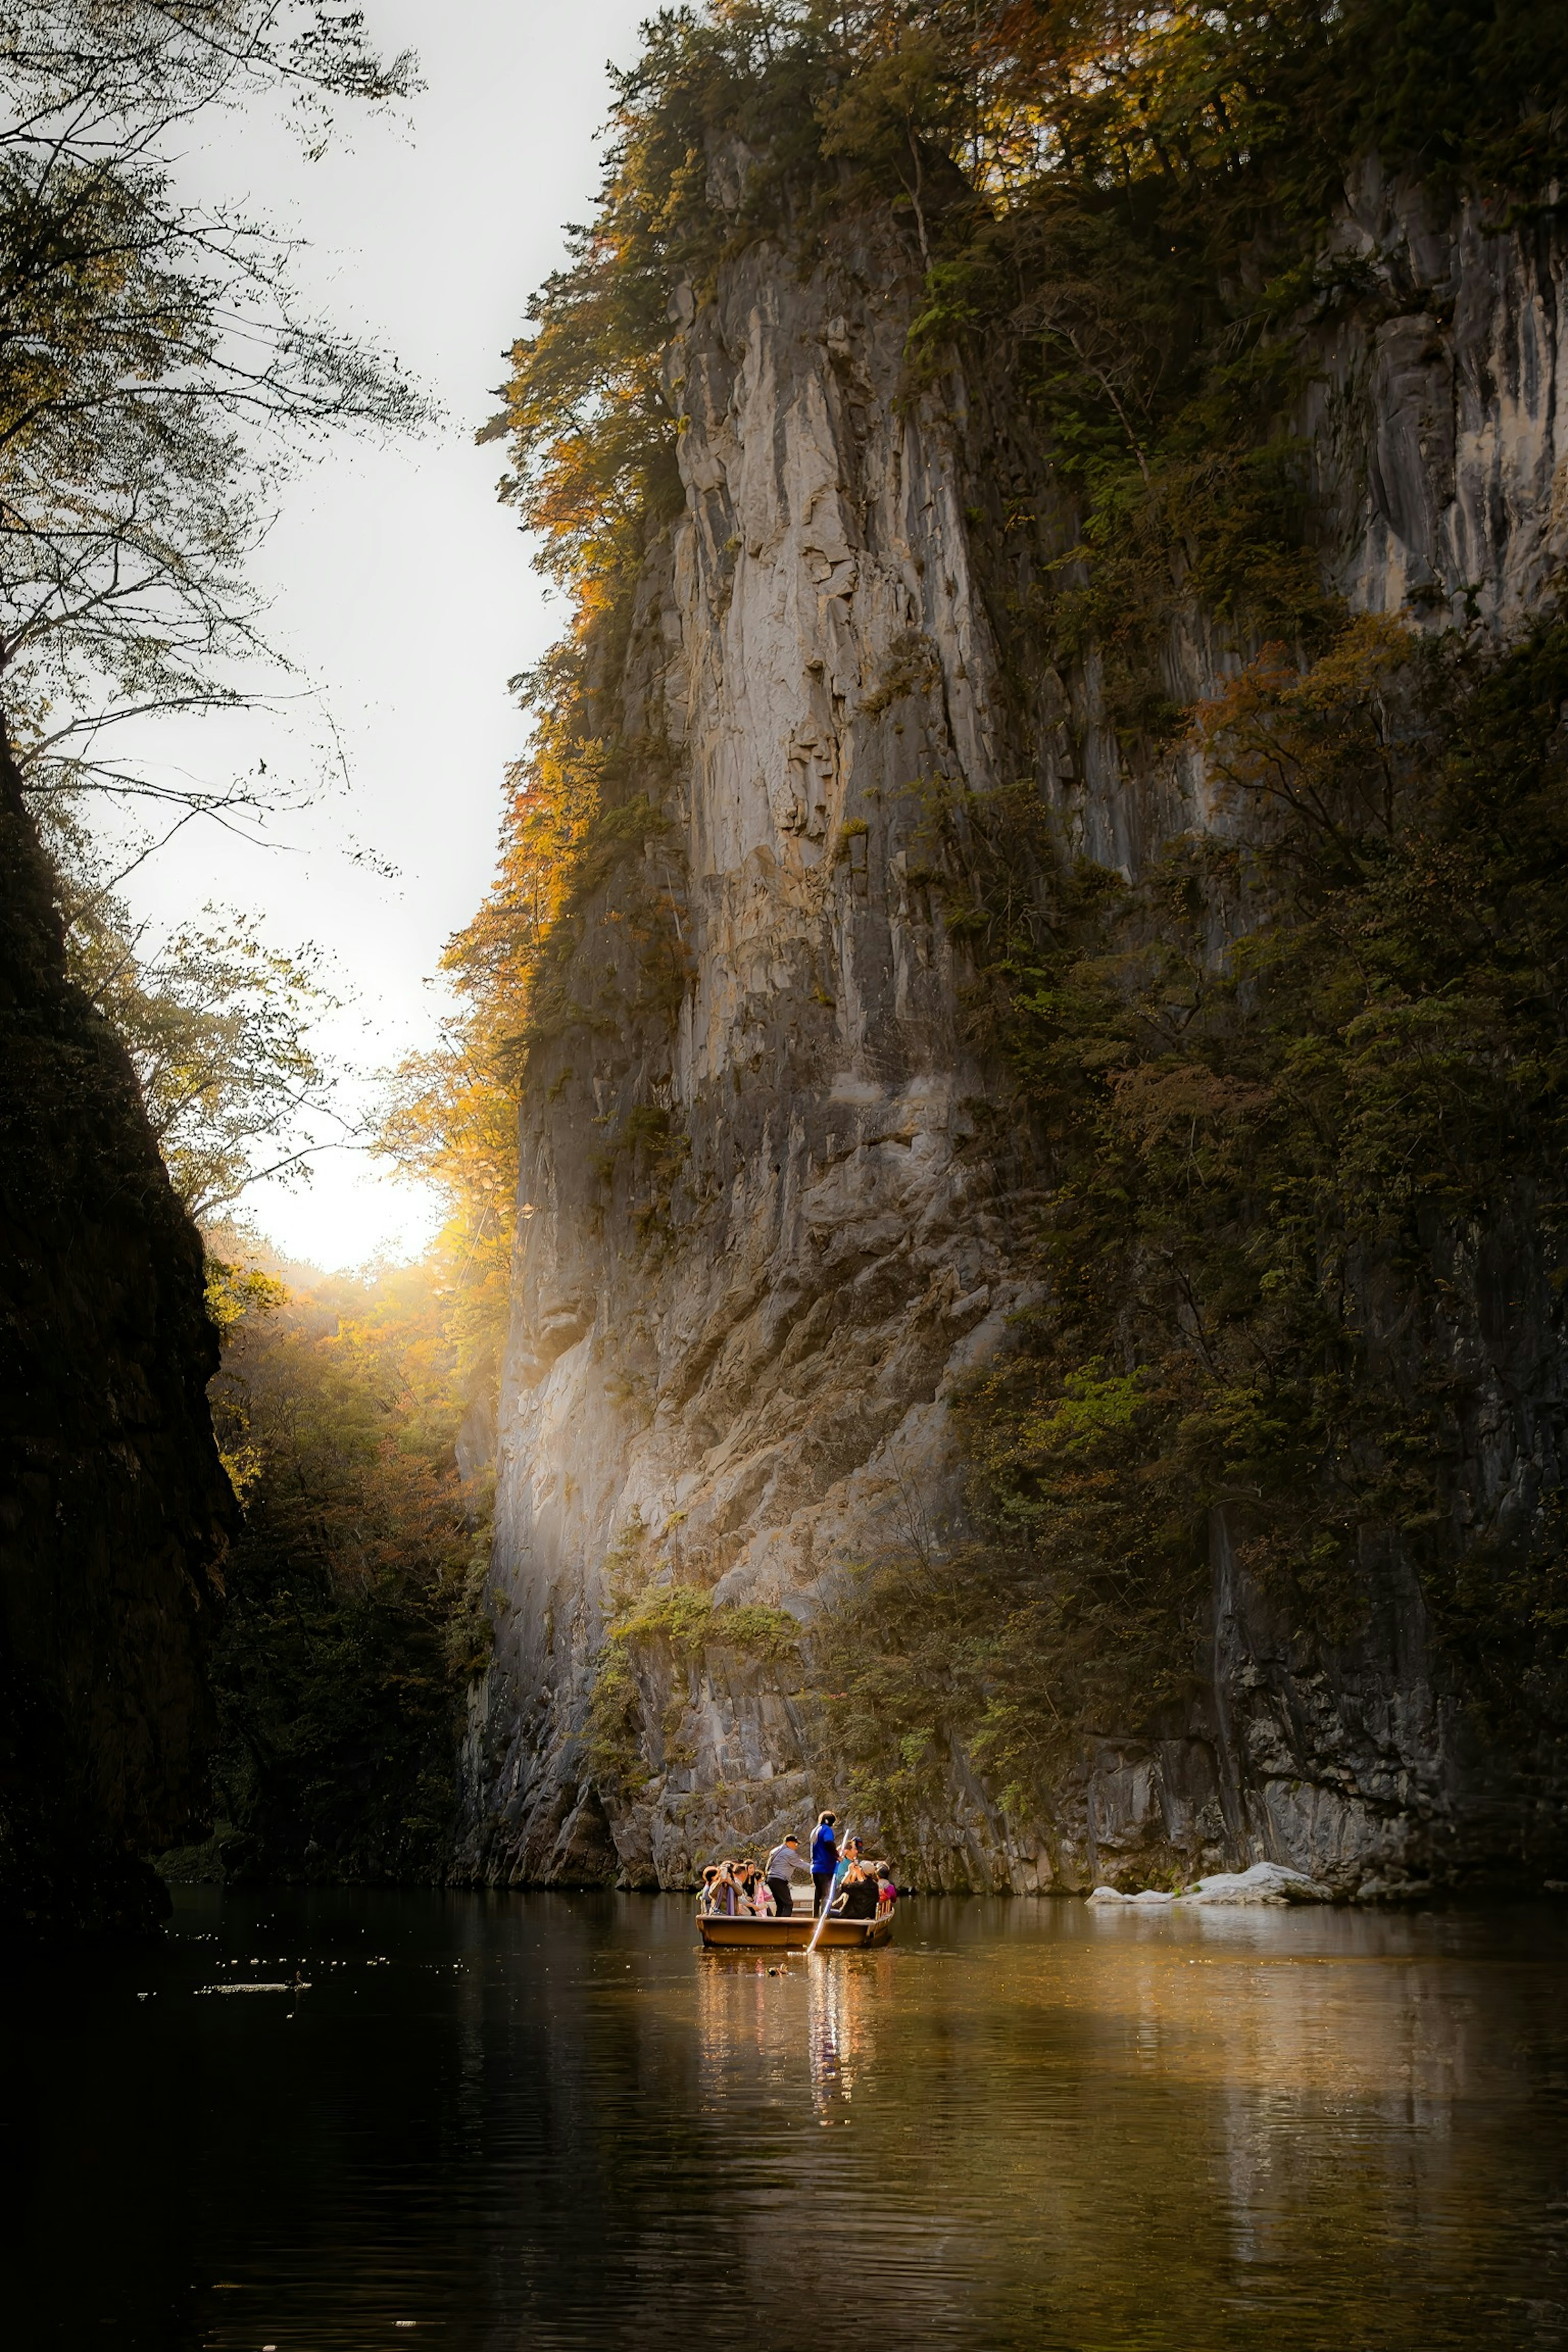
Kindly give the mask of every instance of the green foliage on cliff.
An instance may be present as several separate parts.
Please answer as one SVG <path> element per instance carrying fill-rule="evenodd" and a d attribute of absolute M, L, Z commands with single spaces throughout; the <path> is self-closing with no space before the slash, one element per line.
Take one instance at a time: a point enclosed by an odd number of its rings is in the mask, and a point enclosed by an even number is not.
<path fill-rule="evenodd" d="M 1032 551 L 1026 577 L 1004 593 L 1004 627 L 1064 663 L 1093 657 L 1110 719 L 1133 750 L 1166 742 L 1182 724 L 1159 672 L 1158 647 L 1173 616 L 1201 607 L 1243 652 L 1276 636 L 1304 656 L 1325 646 L 1337 620 L 1310 556 L 1302 456 L 1279 422 L 1300 377 L 1301 331 L 1357 290 L 1360 266 L 1324 251 L 1325 225 L 1358 158 L 1420 174 L 1436 201 L 1461 185 L 1490 190 L 1497 213 L 1542 201 L 1566 160 L 1557 93 L 1568 65 L 1568 9 L 1502 0 L 1425 1 L 1130 9 L 1080 0 L 723 0 L 653 17 L 637 63 L 617 79 L 599 205 L 533 303 L 486 438 L 505 441 L 512 462 L 502 490 L 542 540 L 541 563 L 574 598 L 566 639 L 521 688 L 538 711 L 534 747 L 514 771 L 496 890 L 448 957 L 469 1006 L 421 1100 L 438 1118 L 447 1062 L 474 1069 L 502 1100 L 517 1089 L 531 1044 L 627 1022 L 683 973 L 682 883 L 670 860 L 641 879 L 647 973 L 608 980 L 585 923 L 608 822 L 622 858 L 657 835 L 668 747 L 621 737 L 617 689 L 644 552 L 682 502 L 677 460 L 683 385 L 663 367 L 673 323 L 710 296 L 722 264 L 764 239 L 783 268 L 812 263 L 847 216 L 901 223 L 919 297 L 910 351 L 910 389 L 940 376 L 956 347 L 1004 406 L 1030 421 L 1069 520 L 994 479 L 975 521 Z"/>
<path fill-rule="evenodd" d="M 1034 1129 L 1051 1190 L 1038 1244 L 1045 1298 L 960 1402 L 979 1539 L 946 1560 L 896 1563 L 870 1579 L 825 1647 L 834 1737 L 890 1822 L 919 1808 L 957 1736 L 1019 1813 L 1091 1736 L 1152 1727 L 1194 1675 L 1215 1528 L 1293 1622 L 1341 1642 L 1362 1631 L 1390 1555 L 1414 1562 L 1450 1675 L 1503 1747 L 1568 1701 L 1568 1587 L 1560 1497 L 1509 1444 L 1486 1477 L 1476 1458 L 1523 1395 L 1553 1425 L 1568 1244 L 1561 1176 L 1568 1118 L 1568 625 L 1550 619 L 1506 655 L 1370 619 L 1347 625 L 1315 666 L 1261 656 L 1203 717 L 1212 772 L 1247 810 L 1249 850 L 1184 842 L 1139 890 L 1100 870 L 1058 868 L 1037 898 L 1016 887 L 1021 812 L 971 803 L 939 819 L 966 824 L 972 896 L 955 909 L 976 954 L 970 1018 L 1014 1083 L 997 1118 Z M 1231 910 L 1237 943 L 1217 962 L 1209 943 L 1215 904 Z"/>
<path fill-rule="evenodd" d="M 221 1735 L 215 1772 L 218 1859 L 229 1874 L 419 1880 L 441 1874 L 456 1808 L 455 1756 L 465 1685 L 488 1647 L 479 1599 L 488 1549 L 487 1497 L 464 1489 L 453 1450 L 466 1391 L 445 1311 L 448 1271 L 436 1262 L 364 1278 L 279 1278 L 253 1265 L 239 1237 L 213 1266 L 211 1294 L 225 1337 L 224 1366 L 214 1387 L 215 1420 L 245 1516 L 227 1569 L 228 1605 L 213 1664 Z"/>
<path fill-rule="evenodd" d="M 807 252 L 836 213 L 868 201 L 902 215 L 929 287 L 923 337 L 1013 308 L 1055 383 L 1064 457 L 1085 471 L 1138 451 L 1220 316 L 1309 290 L 1278 282 L 1340 198 L 1346 166 L 1371 151 L 1436 185 L 1469 183 L 1533 197 L 1568 164 L 1556 97 L 1568 68 L 1568 11 L 1504 0 L 1458 0 L 1446 8 L 1363 0 L 1328 13 L 1311 3 L 1128 8 L 1091 0 L 726 0 L 708 8 L 663 11 L 648 24 L 642 58 L 618 79 L 604 187 L 594 224 L 578 232 L 572 264 L 541 289 L 489 436 L 510 439 L 516 463 L 506 488 L 546 539 L 545 565 L 595 604 L 640 557 L 639 531 L 678 496 L 671 461 L 676 420 L 658 373 L 672 288 L 686 278 L 700 300 L 721 260 L 760 236 Z"/>
<path fill-rule="evenodd" d="M 973 1037 L 1010 1080 L 997 1125 L 1047 1171 L 1039 1308 L 960 1407 L 980 1537 L 960 1557 L 891 1563 L 815 1644 L 827 1731 L 889 1823 L 941 1783 L 956 1737 L 1017 1808 L 1094 1733 L 1149 1725 L 1186 1690 L 1216 1528 L 1255 1578 L 1331 1641 L 1355 1635 L 1384 1563 L 1412 1559 L 1466 1687 L 1500 1729 L 1555 1704 L 1567 1608 L 1554 1505 L 1521 1461 L 1510 1511 L 1463 1486 L 1489 1391 L 1525 1392 L 1554 1338 L 1564 961 L 1563 635 L 1552 621 L 1507 656 L 1348 616 L 1322 583 L 1307 460 L 1288 423 L 1312 369 L 1311 332 L 1355 304 L 1375 327 L 1375 276 L 1328 232 L 1359 164 L 1418 178 L 1432 208 L 1477 195 L 1492 228 L 1556 202 L 1568 9 L 1503 0 L 1123 9 L 1089 0 L 735 0 L 658 16 L 618 98 L 601 209 L 514 350 L 504 413 L 512 495 L 577 601 L 574 635 L 548 671 L 536 761 L 521 768 L 479 996 L 520 971 L 584 1021 L 586 839 L 557 816 L 591 766 L 598 811 L 633 794 L 648 748 L 615 740 L 613 715 L 642 556 L 673 509 L 684 384 L 660 351 L 748 246 L 766 244 L 769 269 L 834 266 L 836 231 L 852 222 L 912 295 L 906 395 L 939 399 L 955 360 L 1008 447 L 979 450 L 969 524 L 1025 717 L 1052 670 L 1085 678 L 1132 762 L 1166 758 L 1195 725 L 1237 825 L 1176 845 L 1140 887 L 1065 859 L 1032 789 L 936 805 L 929 865 L 970 965 Z M 606 1774 L 640 1769 L 635 1638 L 611 1630 L 595 1734 Z M 1236 682 L 1206 714 L 1175 707 L 1160 661 L 1174 623 L 1202 626 Z M 527 908 L 542 896 L 554 915 L 544 961 Z"/>
<path fill-rule="evenodd" d="M 762 1603 L 716 1603 L 709 1591 L 689 1585 L 637 1586 L 645 1532 L 637 1523 L 606 1567 L 614 1609 L 596 1663 L 589 1723 L 588 1763 L 598 1784 L 622 1794 L 632 1794 L 652 1777 L 641 1668 L 675 1665 L 677 1681 L 667 1709 L 661 1745 L 665 1765 L 686 1760 L 674 1746 L 686 1708 L 689 1680 L 700 1672 L 707 1654 L 736 1654 L 775 1664 L 798 1658 L 801 1627 L 786 1612 Z"/>
<path fill-rule="evenodd" d="M 814 258 L 835 218 L 867 205 L 903 220 L 926 292 L 912 336 L 914 367 L 940 366 L 952 341 L 1005 323 L 1026 393 L 1047 429 L 1052 466 L 1087 498 L 1085 546 L 1117 536 L 1118 508 L 1153 490 L 1178 533 L 1223 467 L 1239 424 L 1247 448 L 1281 356 L 1258 357 L 1272 325 L 1340 299 L 1356 269 L 1318 251 L 1349 169 L 1364 155 L 1420 175 L 1434 196 L 1468 185 L 1523 205 L 1541 199 L 1568 163 L 1557 94 L 1568 71 L 1568 9 L 1502 0 L 1458 0 L 1446 9 L 1363 0 L 1328 13 L 1308 0 L 1205 8 L 1112 7 L 1103 0 L 726 0 L 653 18 L 638 64 L 618 78 L 604 187 L 595 221 L 534 301 L 489 437 L 507 438 L 514 461 L 504 488 L 544 541 L 541 562 L 575 593 L 580 634 L 627 594 L 648 533 L 677 506 L 678 391 L 660 376 L 671 312 L 710 293 L 717 268 L 753 240 L 771 239 L 788 260 Z M 1230 524 L 1231 570 L 1247 571 L 1243 542 L 1291 488 L 1272 479 L 1279 456 Z"/>

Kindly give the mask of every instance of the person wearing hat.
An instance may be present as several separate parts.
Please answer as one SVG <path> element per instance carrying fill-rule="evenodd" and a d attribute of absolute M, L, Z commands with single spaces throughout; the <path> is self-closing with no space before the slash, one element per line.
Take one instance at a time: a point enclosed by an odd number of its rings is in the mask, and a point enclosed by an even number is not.
<path fill-rule="evenodd" d="M 767 1885 L 773 1897 L 776 1912 L 781 1916 L 793 1915 L 794 1906 L 791 1880 L 794 1874 L 806 1871 L 808 1866 L 796 1834 L 789 1833 L 768 1855 L 764 1867 Z"/>
<path fill-rule="evenodd" d="M 836 1814 L 831 1811 L 823 1811 L 812 1837 L 810 1866 L 814 1887 L 814 1912 L 818 1915 L 832 1899 L 839 1855 L 835 1832 Z"/>

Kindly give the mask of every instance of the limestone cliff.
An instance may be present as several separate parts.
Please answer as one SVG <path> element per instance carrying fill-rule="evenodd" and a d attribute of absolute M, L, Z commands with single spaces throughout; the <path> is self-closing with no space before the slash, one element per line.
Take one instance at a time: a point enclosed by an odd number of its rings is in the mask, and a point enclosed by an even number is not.
<path fill-rule="evenodd" d="M 0 1506 L 0 1936 L 57 1935 L 148 1927 L 168 1907 L 161 1884 L 140 1856 L 177 1838 L 202 1801 L 212 1716 L 202 1662 L 233 1505 L 213 1439 L 205 1391 L 217 1351 L 204 1304 L 201 1244 L 167 1181 L 123 1047 L 68 979 L 48 874 L 5 753 L 0 775 L 0 1326 L 5 1409 Z"/>
<path fill-rule="evenodd" d="M 658 820 L 585 905 L 565 1005 L 531 1049 L 522 1116 L 521 1239 L 500 1416 L 494 1661 L 473 1702 L 460 1870 L 496 1882 L 684 1884 L 709 1853 L 766 1841 L 833 1797 L 798 1672 L 722 1613 L 696 1649 L 651 1635 L 626 1657 L 641 1769 L 619 1779 L 596 1769 L 588 1729 L 607 1622 L 628 1575 L 643 1594 L 689 1587 L 812 1625 L 856 1563 L 939 1551 L 963 1520 L 949 1401 L 1031 1297 L 1030 1229 L 1042 1176 L 1026 1138 L 986 1116 L 995 1087 L 963 1015 L 967 966 L 922 847 L 929 793 L 1031 782 L 1074 849 L 1134 877 L 1175 836 L 1238 824 L 1186 745 L 1132 766 L 1107 718 L 1092 658 L 1068 672 L 1032 651 L 1010 587 L 1072 550 L 1079 523 L 998 383 L 956 362 L 911 392 L 904 351 L 920 285 L 906 239 L 864 220 L 837 229 L 809 272 L 763 243 L 725 262 L 710 299 L 682 285 L 672 300 L 664 381 L 679 413 L 684 512 L 651 543 L 614 691 Z M 1237 1564 L 1217 1513 L 1201 1693 L 1177 1719 L 1092 1739 L 1033 1822 L 1006 1816 L 972 1759 L 952 1754 L 949 1809 L 904 1866 L 927 1883 L 1035 1890 L 1271 1857 L 1362 1894 L 1528 1860 L 1557 1833 L 1561 1788 L 1482 1767 L 1433 1661 L 1419 1585 L 1394 1559 L 1376 1569 L 1368 1622 L 1340 1646 L 1307 1638 Z M 1360 290 L 1317 328 L 1295 425 L 1310 449 L 1323 575 L 1358 608 L 1515 628 L 1568 555 L 1568 385 L 1562 232 L 1550 214 L 1500 233 L 1474 208 L 1446 215 L 1368 168 L 1332 239 Z M 1557 1419 L 1520 1401 L 1563 1386 L 1546 1307 L 1477 1358 L 1473 1468 L 1484 1512 L 1557 1478 Z M 1215 690 L 1222 664 L 1198 623 L 1163 648 L 1168 691 L 1182 704 Z M 1008 538 L 1008 492 L 1026 486 L 1036 519 L 1025 543 Z M 675 979 L 657 1003 L 645 981 L 654 935 Z"/>

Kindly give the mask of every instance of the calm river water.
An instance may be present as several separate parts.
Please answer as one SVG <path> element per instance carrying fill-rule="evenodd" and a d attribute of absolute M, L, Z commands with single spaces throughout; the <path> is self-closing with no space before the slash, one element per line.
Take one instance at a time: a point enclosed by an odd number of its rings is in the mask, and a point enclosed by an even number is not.
<path fill-rule="evenodd" d="M 891 1949 L 788 1966 L 698 1952 L 684 1898 L 190 1890 L 162 1947 L 57 1963 L 6 1979 L 0 2037 L 0 2199 L 5 2342 L 222 2352 L 368 2352 L 398 2346 L 548 2352 L 553 2347 L 784 2347 L 862 2331 L 879 2346 L 1434 2352 L 1444 2346 L 1568 2346 L 1568 1907 L 1384 1916 L 1307 1911 L 1113 1916 L 1071 1902 L 908 1901 Z M 310 1983 L 294 1997 L 204 1992 L 226 1979 L 293 1977 Z"/>

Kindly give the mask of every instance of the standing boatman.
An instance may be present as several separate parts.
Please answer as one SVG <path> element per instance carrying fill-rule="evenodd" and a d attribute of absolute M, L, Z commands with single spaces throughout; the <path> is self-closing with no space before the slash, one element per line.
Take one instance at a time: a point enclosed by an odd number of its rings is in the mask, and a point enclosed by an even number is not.
<path fill-rule="evenodd" d="M 768 1855 L 764 1867 L 766 1881 L 774 1899 L 777 1915 L 781 1916 L 791 1916 L 795 1910 L 791 1883 L 792 1874 L 806 1872 L 809 1866 L 801 1850 L 798 1837 L 790 1832 Z"/>
<path fill-rule="evenodd" d="M 835 1831 L 836 1814 L 831 1811 L 824 1811 L 813 1833 L 810 1864 L 815 1894 L 814 1911 L 818 1915 L 831 1902 L 839 1857 Z"/>

